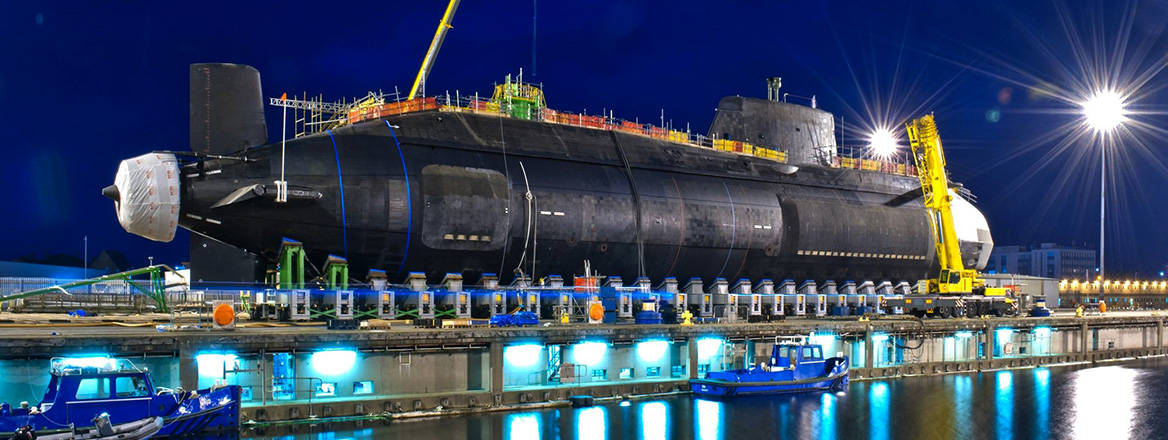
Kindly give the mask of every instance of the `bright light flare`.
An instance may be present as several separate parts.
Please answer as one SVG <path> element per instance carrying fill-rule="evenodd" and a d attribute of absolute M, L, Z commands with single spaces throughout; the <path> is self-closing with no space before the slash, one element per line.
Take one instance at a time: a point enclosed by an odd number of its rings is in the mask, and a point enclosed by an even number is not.
<path fill-rule="evenodd" d="M 883 159 L 889 158 L 897 151 L 899 147 L 897 138 L 891 130 L 886 128 L 881 128 L 872 132 L 869 138 L 869 150 L 873 156 Z"/>
<path fill-rule="evenodd" d="M 1113 90 L 1103 90 L 1096 93 L 1081 104 L 1082 110 L 1086 123 L 1097 132 L 1109 132 L 1122 123 L 1127 119 L 1126 106 L 1122 96 Z"/>

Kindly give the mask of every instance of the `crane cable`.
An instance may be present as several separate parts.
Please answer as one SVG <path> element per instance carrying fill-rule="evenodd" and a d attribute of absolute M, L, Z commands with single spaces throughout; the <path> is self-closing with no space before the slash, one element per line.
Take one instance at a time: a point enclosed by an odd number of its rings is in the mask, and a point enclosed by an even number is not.
<path fill-rule="evenodd" d="M 524 197 L 527 201 L 527 214 L 525 231 L 524 248 L 519 261 L 513 273 L 523 274 L 522 267 L 525 260 L 532 231 L 532 223 L 533 205 L 534 197 L 531 191 L 529 183 L 523 162 L 519 161 L 524 180 L 526 191 Z"/>

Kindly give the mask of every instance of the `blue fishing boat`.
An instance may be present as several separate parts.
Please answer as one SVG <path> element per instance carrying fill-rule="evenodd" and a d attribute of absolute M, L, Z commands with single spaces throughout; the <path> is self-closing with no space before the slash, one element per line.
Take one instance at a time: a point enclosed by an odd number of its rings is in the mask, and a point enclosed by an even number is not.
<path fill-rule="evenodd" d="M 50 381 L 40 404 L 13 407 L 7 403 L 0 403 L 0 433 L 12 433 L 22 428 L 33 431 L 38 435 L 66 432 L 93 428 L 99 420 L 116 426 L 153 418 L 161 418 L 162 426 L 153 437 L 173 437 L 221 432 L 238 433 L 241 387 L 234 385 L 189 391 L 161 388 L 155 389 L 147 371 L 136 367 L 128 359 L 92 358 L 82 360 L 54 358 L 50 362 Z"/>
<path fill-rule="evenodd" d="M 707 373 L 704 378 L 690 380 L 691 388 L 695 396 L 728 397 L 747 395 L 760 395 L 846 389 L 849 375 L 849 359 L 845 356 L 824 359 L 821 345 L 808 343 L 805 337 L 776 338 L 769 362 L 743 369 Z"/>

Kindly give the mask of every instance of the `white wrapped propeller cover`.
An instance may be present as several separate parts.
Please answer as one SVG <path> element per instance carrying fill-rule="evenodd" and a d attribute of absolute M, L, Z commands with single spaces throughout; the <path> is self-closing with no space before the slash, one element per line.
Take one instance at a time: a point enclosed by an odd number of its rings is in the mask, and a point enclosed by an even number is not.
<path fill-rule="evenodd" d="M 155 241 L 168 242 L 174 238 L 178 222 L 180 207 L 179 171 L 176 156 L 168 153 L 150 153 L 122 161 L 118 168 L 114 183 L 118 191 L 118 200 L 115 205 L 119 222 L 126 231 Z"/>
<path fill-rule="evenodd" d="M 987 221 L 983 214 L 977 208 L 954 191 L 948 191 L 952 197 L 951 207 L 954 220 L 954 231 L 957 236 L 964 260 L 963 264 L 968 268 L 983 269 L 987 266 L 993 246 L 993 241 Z"/>

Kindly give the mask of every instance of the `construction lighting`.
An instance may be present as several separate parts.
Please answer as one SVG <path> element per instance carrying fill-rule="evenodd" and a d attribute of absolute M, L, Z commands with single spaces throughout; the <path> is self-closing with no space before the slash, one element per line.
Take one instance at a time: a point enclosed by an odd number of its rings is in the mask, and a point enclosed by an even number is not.
<path fill-rule="evenodd" d="M 196 355 L 196 364 L 199 377 L 210 378 L 222 378 L 229 365 L 235 367 L 237 359 L 237 355 L 229 353 L 204 353 Z"/>
<path fill-rule="evenodd" d="M 662 359 L 669 345 L 669 342 L 664 340 L 648 340 L 637 343 L 637 352 L 638 356 L 643 362 L 654 363 Z"/>
<path fill-rule="evenodd" d="M 351 370 L 355 364 L 357 354 L 355 350 L 329 350 L 317 352 L 312 354 L 311 361 L 312 368 L 318 373 L 324 376 L 335 376 L 343 374 Z"/>
<path fill-rule="evenodd" d="M 543 347 L 541 344 L 532 343 L 528 344 L 523 344 L 507 346 L 503 349 L 504 359 L 508 365 L 516 367 L 527 367 L 536 364 L 539 360 Z"/>
<path fill-rule="evenodd" d="M 897 139 L 892 130 L 886 128 L 882 128 L 874 131 L 869 137 L 869 150 L 874 157 L 885 159 L 891 157 L 897 150 L 899 146 Z"/>
<path fill-rule="evenodd" d="M 698 349 L 698 354 L 699 360 L 707 360 L 718 354 L 718 353 L 722 347 L 723 341 L 722 339 L 714 337 L 708 337 L 706 338 L 702 338 L 697 341 Z"/>
<path fill-rule="evenodd" d="M 1087 124 L 1100 133 L 1109 132 L 1126 120 L 1126 106 L 1121 95 L 1113 90 L 1102 90 L 1097 92 L 1081 104 L 1084 117 Z"/>
<path fill-rule="evenodd" d="M 607 343 L 594 341 L 579 342 L 573 346 L 573 357 L 576 363 L 584 365 L 593 365 L 599 363 L 604 357 L 608 348 Z"/>

